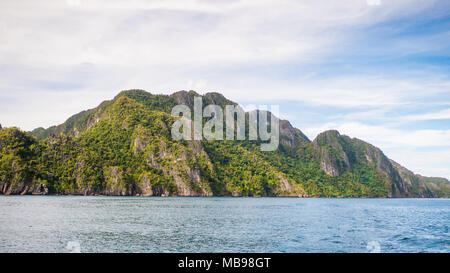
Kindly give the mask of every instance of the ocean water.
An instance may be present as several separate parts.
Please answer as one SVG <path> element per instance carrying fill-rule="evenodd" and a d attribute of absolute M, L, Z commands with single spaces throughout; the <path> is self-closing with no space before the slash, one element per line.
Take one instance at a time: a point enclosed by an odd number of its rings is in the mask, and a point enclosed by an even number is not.
<path fill-rule="evenodd" d="M 0 252 L 218 252 L 424 252 L 450 252 L 450 199 L 355 199 L 295 198 L 167 197 L 93 197 L 71 196 L 0 196 Z"/>

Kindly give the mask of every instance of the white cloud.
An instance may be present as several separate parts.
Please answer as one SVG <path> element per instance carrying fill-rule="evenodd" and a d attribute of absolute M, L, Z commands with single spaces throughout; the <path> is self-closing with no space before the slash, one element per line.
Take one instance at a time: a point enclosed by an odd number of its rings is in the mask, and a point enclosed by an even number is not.
<path fill-rule="evenodd" d="M 74 1 L 43 1 L 38 4 L 30 1 L 2 1 L 0 8 L 1 21 L 4 27 L 0 39 L 0 56 L 8 61 L 30 64 L 77 64 L 81 62 L 89 62 L 98 65 L 128 66 L 169 65 L 187 65 L 202 66 L 214 64 L 223 66 L 249 62 L 256 63 L 287 61 L 292 58 L 308 60 L 331 50 L 334 45 L 347 38 L 354 25 L 369 25 L 389 19 L 416 13 L 433 4 L 434 1 L 391 1 L 376 9 L 365 4 L 363 0 L 329 1 L 134 1 L 81 1 Z"/>
<path fill-rule="evenodd" d="M 256 80 L 251 79 L 247 81 L 248 85 L 244 85 L 239 88 L 228 90 L 228 94 L 232 97 L 250 101 L 255 99 L 276 100 L 286 100 L 303 102 L 315 105 L 320 105 L 342 107 L 378 107 L 382 108 L 393 107 L 415 103 L 433 95 L 447 94 L 450 89 L 450 81 L 444 81 L 441 79 L 435 79 L 425 71 L 420 79 L 410 79 L 399 77 L 392 77 L 388 75 L 380 76 L 353 75 L 349 76 L 329 77 L 325 80 L 321 78 L 319 79 L 310 79 L 303 81 L 296 81 L 288 83 L 272 82 L 262 79 L 259 82 L 261 86 L 254 87 L 252 85 Z"/>
<path fill-rule="evenodd" d="M 381 5 L 381 0 L 366 0 L 367 4 L 370 5 L 376 6 Z"/>
<path fill-rule="evenodd" d="M 411 121 L 415 121 L 432 120 L 437 120 L 450 119 L 450 107 L 449 109 L 445 109 L 437 112 L 423 114 L 417 115 L 412 115 L 404 116 L 400 119 Z"/>

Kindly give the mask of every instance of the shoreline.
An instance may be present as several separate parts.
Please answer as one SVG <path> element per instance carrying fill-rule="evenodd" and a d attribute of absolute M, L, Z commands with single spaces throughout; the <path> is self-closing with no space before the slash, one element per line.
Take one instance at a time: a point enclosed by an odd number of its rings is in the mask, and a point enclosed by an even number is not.
<path fill-rule="evenodd" d="M 220 195 L 208 195 L 210 196 L 202 195 L 170 195 L 166 196 L 156 195 L 99 195 L 101 194 L 95 195 L 71 194 L 0 194 L 0 196 L 56 196 L 61 197 L 65 196 L 70 197 L 139 197 L 143 198 L 147 197 L 164 198 L 200 198 L 198 197 L 207 198 L 270 198 L 288 198 L 297 199 L 295 198 L 304 199 L 450 199 L 450 197 L 392 197 L 383 196 L 381 197 L 367 196 L 347 197 L 341 196 L 337 197 L 329 196 L 305 196 L 301 197 L 297 196 L 252 196 Z"/>

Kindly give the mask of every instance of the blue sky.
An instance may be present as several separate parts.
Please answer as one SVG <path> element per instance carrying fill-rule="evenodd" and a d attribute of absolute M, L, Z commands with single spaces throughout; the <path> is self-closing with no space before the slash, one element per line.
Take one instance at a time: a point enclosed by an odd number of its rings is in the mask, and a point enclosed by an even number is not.
<path fill-rule="evenodd" d="M 35 1 L 0 1 L 0 123 L 4 126 L 18 126 L 26 130 L 63 123 L 71 114 L 96 106 L 105 99 L 110 99 L 123 89 L 140 88 L 155 93 L 169 94 L 176 91 L 193 89 L 201 93 L 218 92 L 241 104 L 279 104 L 282 117 L 289 120 L 312 139 L 320 132 L 329 129 L 337 129 L 342 133 L 365 140 L 381 148 L 389 157 L 415 172 L 425 175 L 450 177 L 450 1 L 389 0 L 293 1 L 194 0 L 174 1 L 103 1 L 92 0 Z"/>

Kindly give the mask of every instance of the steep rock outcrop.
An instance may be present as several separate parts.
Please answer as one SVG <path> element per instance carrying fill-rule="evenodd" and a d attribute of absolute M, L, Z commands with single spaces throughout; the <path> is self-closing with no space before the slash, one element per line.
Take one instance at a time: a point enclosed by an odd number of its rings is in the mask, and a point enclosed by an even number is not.
<path fill-rule="evenodd" d="M 23 182 L 10 183 L 4 182 L 0 182 L 0 191 L 2 194 L 9 195 L 47 195 L 49 192 L 47 187 L 46 184 L 38 182 L 31 182 L 27 183 Z"/>
<path fill-rule="evenodd" d="M 352 139 L 347 136 L 340 135 L 339 131 L 333 130 L 320 133 L 312 143 L 313 146 L 316 151 L 316 156 L 320 163 L 321 169 L 331 176 L 339 176 L 348 171 L 352 171 L 356 165 L 362 164 L 375 167 L 378 172 L 387 178 L 387 182 L 386 187 L 389 192 L 389 196 L 396 197 L 409 197 L 408 188 L 402 178 L 389 160 L 380 149 L 370 144 L 355 138 Z"/>
<path fill-rule="evenodd" d="M 288 146 L 289 148 L 293 148 L 297 146 L 298 145 L 306 145 L 311 142 L 310 141 L 307 136 L 302 133 L 299 129 L 295 128 L 291 125 L 289 121 L 285 120 L 279 120 L 280 132 L 280 144 Z"/>

